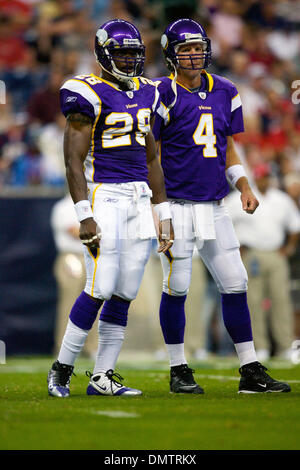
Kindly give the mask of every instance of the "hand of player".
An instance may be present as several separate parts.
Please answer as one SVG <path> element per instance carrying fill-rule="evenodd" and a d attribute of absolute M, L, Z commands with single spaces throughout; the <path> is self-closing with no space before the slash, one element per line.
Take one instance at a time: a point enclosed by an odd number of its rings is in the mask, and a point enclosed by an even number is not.
<path fill-rule="evenodd" d="M 93 218 L 87 218 L 80 223 L 80 227 L 79 236 L 81 240 L 84 245 L 90 248 L 98 248 L 100 243 L 101 233 L 97 224 Z"/>
<path fill-rule="evenodd" d="M 172 246 L 174 241 L 174 231 L 171 219 L 167 219 L 160 222 L 159 223 L 159 240 L 160 246 L 157 251 L 159 252 L 157 253 L 164 253 L 168 251 Z"/>
<path fill-rule="evenodd" d="M 255 196 L 250 188 L 245 190 L 241 193 L 241 197 L 242 207 L 244 211 L 250 214 L 253 214 L 259 205 L 259 202 Z"/>

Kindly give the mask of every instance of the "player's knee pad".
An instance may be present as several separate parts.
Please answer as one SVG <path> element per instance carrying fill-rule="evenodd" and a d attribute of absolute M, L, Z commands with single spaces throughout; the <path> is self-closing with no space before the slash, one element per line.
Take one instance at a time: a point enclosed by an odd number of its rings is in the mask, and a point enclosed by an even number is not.
<path fill-rule="evenodd" d="M 245 267 L 245 268 L 240 270 L 239 276 L 230 278 L 228 282 L 224 284 L 220 290 L 221 293 L 226 294 L 234 294 L 246 292 L 248 287 L 248 278 L 247 273 Z"/>
<path fill-rule="evenodd" d="M 105 322 L 112 323 L 126 327 L 127 323 L 128 315 L 128 310 L 130 305 L 130 301 L 116 299 L 113 297 L 109 300 L 105 301 L 105 302 L 100 315 L 100 320 Z"/>
<path fill-rule="evenodd" d="M 243 263 L 241 259 L 239 250 L 237 249 L 229 253 L 224 258 L 224 262 L 222 268 L 218 270 L 214 269 L 213 276 L 217 284 L 220 293 L 225 294 L 232 294 L 245 292 L 247 291 L 248 277 L 247 272 Z"/>
<path fill-rule="evenodd" d="M 101 284 L 102 285 L 95 285 L 91 290 L 91 288 L 87 283 L 84 290 L 90 295 L 95 298 L 103 301 L 105 300 L 109 300 L 112 296 L 114 292 L 115 288 L 115 286 L 113 283 L 109 283 L 105 285 Z"/>
<path fill-rule="evenodd" d="M 115 252 L 107 252 L 101 254 L 99 249 L 94 251 L 88 250 L 85 251 L 86 268 L 87 273 L 85 289 L 84 290 L 90 295 L 96 298 L 106 300 L 110 299 L 113 294 L 114 293 L 117 281 L 119 269 L 119 259 Z"/>
<path fill-rule="evenodd" d="M 190 280 L 189 276 L 184 276 L 183 273 L 177 273 L 179 274 L 174 274 L 163 279 L 163 292 L 173 296 L 186 296 L 189 290 Z"/>
<path fill-rule="evenodd" d="M 187 295 L 189 288 L 191 276 L 192 266 L 192 256 L 180 257 L 176 256 L 175 258 L 169 249 L 169 252 L 165 253 L 161 258 L 163 269 L 164 276 L 163 279 L 163 291 L 170 295 L 179 296 L 183 296 Z"/>
<path fill-rule="evenodd" d="M 134 300 L 136 298 L 142 279 L 147 259 L 146 258 L 142 260 L 137 259 L 135 263 L 128 265 L 127 266 L 126 272 L 121 272 L 119 278 L 117 286 L 114 292 L 115 295 L 125 300 L 130 301 Z"/>
<path fill-rule="evenodd" d="M 121 297 L 125 301 L 129 301 L 129 302 L 135 299 L 138 293 L 139 285 L 140 287 L 140 282 L 134 284 L 130 282 L 130 279 L 128 283 L 115 291 L 115 294 L 119 297 Z"/>

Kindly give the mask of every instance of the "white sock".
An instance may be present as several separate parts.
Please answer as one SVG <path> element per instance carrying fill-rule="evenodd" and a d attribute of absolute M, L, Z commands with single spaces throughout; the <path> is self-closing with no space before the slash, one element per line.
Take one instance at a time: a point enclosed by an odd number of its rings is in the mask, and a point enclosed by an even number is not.
<path fill-rule="evenodd" d="M 74 365 L 75 361 L 82 350 L 87 336 L 90 330 L 84 330 L 78 327 L 69 319 L 67 326 L 58 357 L 58 361 L 63 364 Z"/>
<path fill-rule="evenodd" d="M 241 367 L 246 364 L 257 361 L 256 351 L 255 350 L 253 341 L 249 341 L 247 342 L 243 342 L 234 344 L 240 363 Z"/>
<path fill-rule="evenodd" d="M 93 374 L 100 372 L 105 372 L 110 369 L 114 370 L 115 366 L 123 344 L 124 338 L 125 327 L 117 324 L 107 322 L 100 320 L 99 323 L 99 341 L 97 354 Z"/>
<path fill-rule="evenodd" d="M 184 353 L 184 343 L 179 343 L 181 344 L 166 344 L 167 349 L 169 354 L 170 366 L 170 367 L 179 365 L 183 364 L 187 364 L 187 362 Z"/>

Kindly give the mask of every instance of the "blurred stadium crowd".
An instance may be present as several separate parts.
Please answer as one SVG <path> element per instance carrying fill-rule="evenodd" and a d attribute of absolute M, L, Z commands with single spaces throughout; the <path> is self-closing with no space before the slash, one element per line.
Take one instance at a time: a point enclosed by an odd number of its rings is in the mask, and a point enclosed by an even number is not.
<path fill-rule="evenodd" d="M 213 61 L 210 72 L 224 75 L 236 83 L 242 98 L 246 128 L 246 132 L 240 139 L 245 157 L 250 169 L 263 159 L 270 162 L 276 183 L 290 193 L 299 205 L 300 189 L 300 108 L 297 104 L 300 97 L 296 87 L 300 69 L 300 0 L 245 0 L 241 2 L 233 0 L 110 0 L 0 0 L 0 78 L 6 87 L 6 104 L 1 104 L 0 127 L 0 184 L 21 186 L 36 185 L 65 185 L 61 143 L 65 118 L 60 113 L 58 89 L 67 77 L 82 73 L 100 73 L 93 54 L 94 35 L 98 25 L 111 18 L 118 17 L 134 22 L 141 31 L 146 47 L 147 59 L 145 73 L 150 79 L 167 73 L 160 53 L 160 36 L 167 23 L 179 17 L 192 17 L 199 20 L 207 29 L 208 36 L 212 39 Z"/>
<path fill-rule="evenodd" d="M 99 74 L 99 68 L 95 61 L 93 50 L 95 31 L 100 24 L 112 18 L 121 18 L 133 22 L 140 30 L 146 46 L 146 58 L 145 76 L 151 78 L 167 74 L 160 50 L 160 37 L 166 25 L 177 18 L 188 17 L 198 20 L 205 28 L 212 41 L 213 62 L 209 72 L 223 75 L 233 81 L 239 90 L 243 105 L 246 132 L 237 141 L 240 154 L 250 177 L 252 169 L 262 162 L 270 164 L 274 185 L 290 194 L 300 209 L 300 0 L 183 0 L 0 0 L 0 89 L 0 189 L 6 187 L 24 188 L 31 187 L 44 187 L 65 188 L 65 177 L 62 148 L 65 119 L 60 111 L 59 98 L 59 88 L 66 79 L 77 74 L 92 73 Z M 6 92 L 4 101 L 3 85 Z"/>

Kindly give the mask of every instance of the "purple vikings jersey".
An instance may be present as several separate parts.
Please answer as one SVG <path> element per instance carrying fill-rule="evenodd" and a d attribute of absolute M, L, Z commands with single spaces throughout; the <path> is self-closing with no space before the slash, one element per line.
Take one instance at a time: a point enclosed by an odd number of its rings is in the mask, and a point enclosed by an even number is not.
<path fill-rule="evenodd" d="M 82 113 L 92 118 L 93 124 L 91 143 L 90 148 L 84 163 L 84 169 L 87 182 L 96 182 L 117 183 L 135 181 L 147 181 L 147 171 L 145 136 L 150 132 L 150 120 L 159 106 L 159 94 L 153 82 L 142 77 L 133 79 L 134 87 L 132 91 L 120 91 L 117 86 L 93 74 L 88 75 L 80 75 L 66 81 L 60 91 L 61 109 L 65 116 L 71 113 Z"/>
<path fill-rule="evenodd" d="M 165 178 L 165 182 L 168 198 L 181 199 L 195 201 L 212 201 L 222 199 L 230 191 L 225 174 L 227 137 L 244 131 L 241 101 L 240 97 L 234 84 L 225 78 L 202 71 L 201 88 L 193 92 L 177 83 L 177 100 L 175 105 L 169 112 L 168 108 L 174 99 L 174 92 L 171 86 L 173 76 L 155 79 L 160 93 L 161 103 L 156 115 L 153 132 L 156 140 L 160 142 L 160 156 Z"/>

